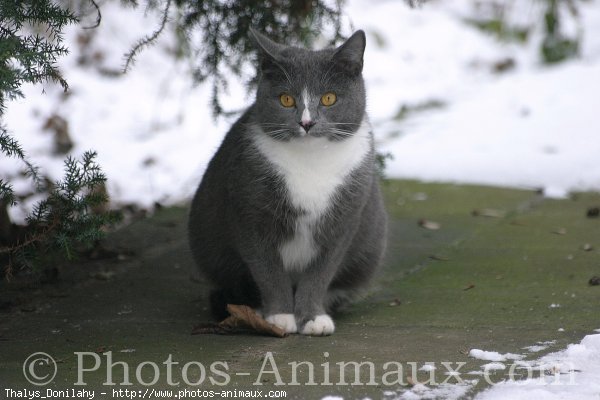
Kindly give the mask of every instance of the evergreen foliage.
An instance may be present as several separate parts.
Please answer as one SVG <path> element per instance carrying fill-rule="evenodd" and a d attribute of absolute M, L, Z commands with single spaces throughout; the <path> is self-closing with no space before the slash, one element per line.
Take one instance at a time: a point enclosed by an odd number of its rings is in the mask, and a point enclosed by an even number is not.
<path fill-rule="evenodd" d="M 103 226 L 119 221 L 120 215 L 115 212 L 94 212 L 95 208 L 101 208 L 109 200 L 103 188 L 106 179 L 95 159 L 97 155 L 95 152 L 85 152 L 80 161 L 69 156 L 64 162 L 65 175 L 63 179 L 49 185 L 47 197 L 35 205 L 34 209 L 27 217 L 27 227 L 24 234 L 20 235 L 15 242 L 0 248 L 0 258 L 5 264 L 5 272 L 10 275 L 14 264 L 31 268 L 36 267 L 42 259 L 58 251 L 67 259 L 73 259 L 80 249 L 89 247 L 103 237 Z"/>
<path fill-rule="evenodd" d="M 579 52 L 579 38 L 565 36 L 561 30 L 561 8 L 566 7 L 573 17 L 577 17 L 578 11 L 574 1 L 554 0 L 546 0 L 546 10 L 544 14 L 544 28 L 545 36 L 540 49 L 541 55 L 544 62 L 550 64 L 560 62 L 577 56 Z"/>
<path fill-rule="evenodd" d="M 26 175 L 32 180 L 37 193 L 46 193 L 45 199 L 39 202 L 27 218 L 27 227 L 18 229 L 11 225 L 5 208 L 16 205 L 17 198 L 10 183 L 0 179 L 0 265 L 9 277 L 15 266 L 33 268 L 42 259 L 59 250 L 67 259 L 73 258 L 79 248 L 93 244 L 102 236 L 102 227 L 119 219 L 117 213 L 101 211 L 101 206 L 109 200 L 103 188 L 106 179 L 95 160 L 96 152 L 86 152 L 79 161 L 69 156 L 65 161 L 65 177 L 52 184 L 44 184 L 36 167 L 29 162 L 22 148 L 1 123 L 5 107 L 5 101 L 24 96 L 20 87 L 25 83 L 37 84 L 48 80 L 57 82 L 66 90 L 68 85 L 56 66 L 57 59 L 68 52 L 62 44 L 62 31 L 65 26 L 78 21 L 71 12 L 49 0 L 30 0 L 24 1 L 0 0 L 0 155 L 18 159 L 24 164 Z"/>
<path fill-rule="evenodd" d="M 522 43 L 530 41 L 533 25 L 540 24 L 542 28 L 543 36 L 539 49 L 541 61 L 546 64 L 552 64 L 564 61 L 578 56 L 582 32 L 580 28 L 576 34 L 567 35 L 561 27 L 566 18 L 572 18 L 576 25 L 579 25 L 579 5 L 583 0 L 528 0 L 533 3 L 539 3 L 541 12 L 537 15 L 538 20 L 531 21 L 529 25 L 514 25 L 506 17 L 514 3 L 503 1 L 484 3 L 491 12 L 464 21 L 484 32 L 491 34 L 501 40 Z"/>
<path fill-rule="evenodd" d="M 24 83 L 38 83 L 50 80 L 59 82 L 66 91 L 68 85 L 56 67 L 57 58 L 67 53 L 67 49 L 62 45 L 62 29 L 67 25 L 77 21 L 74 15 L 69 11 L 55 4 L 50 0 L 27 0 L 23 1 L 5 0 L 0 0 L 0 114 L 4 109 L 6 99 L 14 99 L 23 95 L 19 87 Z"/>

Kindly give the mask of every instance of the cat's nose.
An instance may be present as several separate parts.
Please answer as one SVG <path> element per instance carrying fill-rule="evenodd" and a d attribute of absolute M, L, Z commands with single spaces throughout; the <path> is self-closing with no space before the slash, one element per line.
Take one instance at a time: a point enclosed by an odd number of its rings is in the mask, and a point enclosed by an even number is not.
<path fill-rule="evenodd" d="M 310 120 L 306 121 L 302 121 L 299 123 L 302 128 L 308 133 L 309 130 L 316 124 L 314 121 Z"/>

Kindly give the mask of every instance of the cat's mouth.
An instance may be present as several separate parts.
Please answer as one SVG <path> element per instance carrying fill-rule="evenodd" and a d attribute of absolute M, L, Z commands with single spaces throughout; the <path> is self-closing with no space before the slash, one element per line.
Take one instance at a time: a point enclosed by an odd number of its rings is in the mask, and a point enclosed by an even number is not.
<path fill-rule="evenodd" d="M 307 138 L 317 138 L 325 136 L 324 132 L 320 129 L 317 129 L 313 128 L 307 131 L 301 127 L 297 130 L 297 133 L 293 137 L 306 139 Z"/>

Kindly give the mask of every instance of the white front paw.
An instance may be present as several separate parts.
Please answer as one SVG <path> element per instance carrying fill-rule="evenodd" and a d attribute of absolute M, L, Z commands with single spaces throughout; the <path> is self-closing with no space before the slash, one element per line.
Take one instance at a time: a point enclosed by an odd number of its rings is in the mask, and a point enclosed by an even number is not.
<path fill-rule="evenodd" d="M 330 335 L 334 332 L 335 328 L 334 323 L 330 316 L 326 314 L 315 316 L 314 320 L 309 320 L 304 326 L 301 333 L 305 335 L 321 336 Z"/>
<path fill-rule="evenodd" d="M 274 314 L 266 317 L 265 319 L 266 321 L 279 327 L 287 333 L 297 333 L 297 327 L 294 314 Z"/>

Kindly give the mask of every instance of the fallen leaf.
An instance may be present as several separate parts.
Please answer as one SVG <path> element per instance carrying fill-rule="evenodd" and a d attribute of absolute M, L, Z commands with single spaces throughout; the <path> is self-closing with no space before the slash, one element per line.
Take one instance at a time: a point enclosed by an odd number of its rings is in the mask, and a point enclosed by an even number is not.
<path fill-rule="evenodd" d="M 92 276 L 92 277 L 98 280 L 106 281 L 110 280 L 116 275 L 115 272 L 111 271 L 99 271 L 90 275 Z"/>
<path fill-rule="evenodd" d="M 586 215 L 590 218 L 595 218 L 599 216 L 600 216 L 600 207 L 592 207 L 588 209 Z"/>
<path fill-rule="evenodd" d="M 591 244 L 587 243 L 582 246 L 582 250 L 587 251 L 591 251 L 593 250 L 593 246 Z"/>
<path fill-rule="evenodd" d="M 472 215 L 475 216 L 487 217 L 492 218 L 503 218 L 506 214 L 506 212 L 502 210 L 487 208 L 483 208 L 485 209 L 476 209 L 472 211 Z"/>
<path fill-rule="evenodd" d="M 594 277 L 590 278 L 589 283 L 591 286 L 596 286 L 600 285 L 600 276 L 593 276 Z"/>
<path fill-rule="evenodd" d="M 410 376 L 407 377 L 407 382 L 408 386 L 410 386 L 411 387 L 416 385 L 416 383 L 412 377 Z"/>
<path fill-rule="evenodd" d="M 560 228 L 554 231 L 551 232 L 554 234 L 561 235 L 565 235 L 567 232 L 568 231 L 564 228 Z"/>
<path fill-rule="evenodd" d="M 493 63 L 493 71 L 497 73 L 501 73 L 514 69 L 516 63 L 514 59 L 510 57 L 508 57 L 497 61 Z"/>
<path fill-rule="evenodd" d="M 511 225 L 520 226 L 526 226 L 528 225 L 524 222 L 519 220 L 514 220 L 510 222 Z"/>
<path fill-rule="evenodd" d="M 431 230 L 438 230 L 441 228 L 441 224 L 437 222 L 432 221 L 425 219 L 420 219 L 418 222 L 419 226 L 426 229 Z"/>
<path fill-rule="evenodd" d="M 273 336 L 282 338 L 288 336 L 284 330 L 277 326 L 268 322 L 261 317 L 250 307 L 243 305 L 237 305 L 227 304 L 227 310 L 231 315 L 219 323 L 202 323 L 193 328 L 192 335 L 199 334 L 229 334 L 249 331 L 269 336 Z"/>
<path fill-rule="evenodd" d="M 397 298 L 395 299 L 389 303 L 389 306 L 396 306 L 401 304 L 401 300 Z"/>
<path fill-rule="evenodd" d="M 422 192 L 418 192 L 413 195 L 412 198 L 415 201 L 425 201 L 428 199 L 428 195 L 427 194 Z"/>
<path fill-rule="evenodd" d="M 429 258 L 433 260 L 440 261 L 448 261 L 451 259 L 447 257 L 446 256 L 436 255 L 430 255 Z"/>
<path fill-rule="evenodd" d="M 469 290 L 476 287 L 475 286 L 475 285 L 471 283 L 472 284 L 469 284 L 465 287 L 462 289 L 465 291 Z"/>

